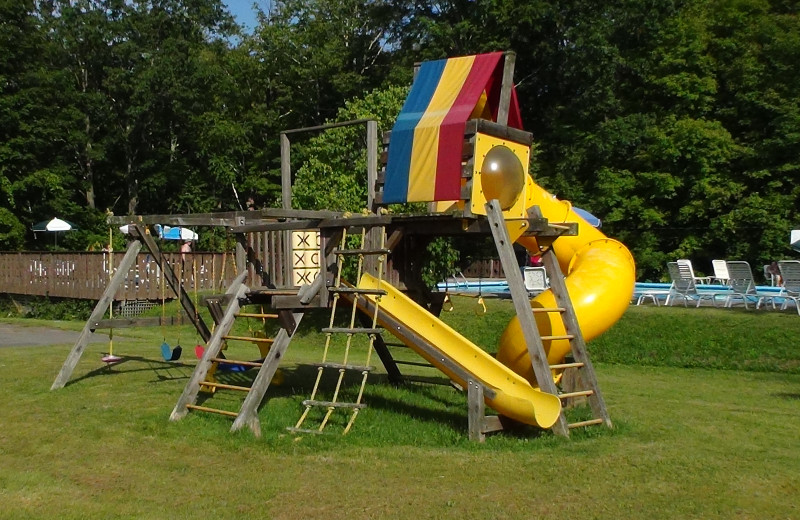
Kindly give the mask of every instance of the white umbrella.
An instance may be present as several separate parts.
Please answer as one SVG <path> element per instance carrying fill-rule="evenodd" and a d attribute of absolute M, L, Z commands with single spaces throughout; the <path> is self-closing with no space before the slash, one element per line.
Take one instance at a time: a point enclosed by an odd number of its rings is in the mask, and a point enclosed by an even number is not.
<path fill-rule="evenodd" d="M 53 218 L 53 219 L 35 224 L 31 229 L 35 232 L 49 232 L 68 231 L 77 229 L 77 226 L 67 221 L 57 218 Z"/>
<path fill-rule="evenodd" d="M 58 218 L 54 218 L 48 221 L 43 221 L 36 224 L 31 228 L 35 232 L 54 232 L 55 242 L 57 245 L 57 232 L 66 231 L 70 231 L 78 228 L 70 222 Z"/>

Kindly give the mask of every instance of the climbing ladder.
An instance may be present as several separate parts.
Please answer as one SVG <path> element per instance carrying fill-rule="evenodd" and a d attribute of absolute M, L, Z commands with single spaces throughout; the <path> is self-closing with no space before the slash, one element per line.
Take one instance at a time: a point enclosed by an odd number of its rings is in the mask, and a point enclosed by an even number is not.
<path fill-rule="evenodd" d="M 527 346 L 536 380 L 543 391 L 559 396 L 563 401 L 584 396 L 588 399 L 592 413 L 592 419 L 569 424 L 563 410 L 552 429 L 557 435 L 568 436 L 570 429 L 594 425 L 612 426 L 596 377 L 566 286 L 562 272 L 552 247 L 543 252 L 542 258 L 557 305 L 555 308 L 531 308 L 530 301 L 514 254 L 512 241 L 498 201 L 494 200 L 486 205 L 488 217 L 495 242 L 508 283 L 514 305 Z M 543 340 L 569 340 L 573 361 L 550 365 L 544 350 Z M 552 313 L 561 316 L 566 334 L 557 336 L 540 335 L 534 319 L 534 313 Z M 583 388 L 560 392 L 553 379 L 553 371 L 571 370 L 574 381 L 582 381 Z"/>
<path fill-rule="evenodd" d="M 313 365 L 317 368 L 317 376 L 309 399 L 303 401 L 304 411 L 294 427 L 287 428 L 290 432 L 321 434 L 337 409 L 349 412 L 349 418 L 342 431 L 343 436 L 349 432 L 360 410 L 366 407 L 362 400 L 368 375 L 374 368 L 370 364 L 374 343 L 381 332 L 377 324 L 380 296 L 387 293 L 381 289 L 360 289 L 344 281 L 342 275 L 347 258 L 356 257 L 355 280 L 359 280 L 365 268 L 377 274 L 378 281 L 382 280 L 388 251 L 385 247 L 385 228 L 376 225 L 368 234 L 366 228 L 362 229 L 358 248 L 348 248 L 347 230 L 342 231 L 340 246 L 332 252 L 336 259 L 336 271 L 334 285 L 326 289 L 332 294 L 331 312 L 328 327 L 322 329 L 325 339 L 322 361 Z M 377 303 L 370 314 L 371 319 L 361 327 L 355 326 L 358 315 L 357 301 L 367 295 L 377 296 Z M 343 401 L 346 373 L 360 374 L 360 384 L 357 394 L 352 402 Z M 351 363 L 355 353 L 354 339 L 360 335 L 366 335 L 368 339 L 364 365 L 358 365 Z M 330 400 L 322 400 L 319 396 L 326 370 L 337 372 L 336 381 Z M 347 326 L 337 327 L 337 313 L 342 305 L 343 300 L 350 303 Z M 316 415 L 311 412 L 315 409 L 323 411 L 317 427 L 303 427 L 307 420 Z M 341 351 L 341 362 L 334 362 L 335 351 Z"/>
<path fill-rule="evenodd" d="M 257 413 L 262 400 L 295 331 L 303 316 L 302 312 L 278 311 L 278 313 L 250 312 L 242 312 L 242 302 L 246 300 L 248 289 L 244 282 L 247 275 L 245 270 L 231 284 L 223 297 L 206 299 L 209 309 L 217 324 L 190 379 L 170 416 L 171 421 L 179 420 L 191 410 L 221 414 L 235 419 L 230 431 L 235 431 L 247 425 L 255 435 L 260 436 L 260 424 Z M 237 320 L 254 318 L 259 319 L 281 319 L 282 327 L 274 338 L 265 338 L 230 334 Z M 270 346 L 269 351 L 261 361 L 246 361 L 230 359 L 223 355 L 222 351 L 228 341 L 246 341 Z M 218 390 L 224 390 L 246 393 L 239 412 L 205 406 L 198 404 L 199 392 L 212 393 Z M 258 369 L 257 375 L 250 386 L 237 385 L 218 382 L 214 376 L 217 369 L 223 365 Z M 226 301 L 227 305 L 222 312 L 222 305 Z"/>

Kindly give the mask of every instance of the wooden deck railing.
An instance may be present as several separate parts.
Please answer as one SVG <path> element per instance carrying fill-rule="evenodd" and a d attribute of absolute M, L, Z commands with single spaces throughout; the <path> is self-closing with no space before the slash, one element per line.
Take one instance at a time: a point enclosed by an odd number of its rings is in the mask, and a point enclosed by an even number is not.
<path fill-rule="evenodd" d="M 109 263 L 116 269 L 125 252 L 111 254 L 102 252 L 51 253 L 38 252 L 0 252 L 0 293 L 99 300 L 110 278 Z M 233 253 L 187 252 L 185 260 L 181 263 L 181 253 L 164 253 L 167 260 L 183 283 L 183 290 L 190 292 L 223 292 L 237 274 Z M 117 301 L 144 300 L 158 301 L 162 298 L 162 273 L 151 254 L 143 252 L 138 254 L 136 264 L 129 270 L 125 282 L 113 298 Z M 283 281 L 280 244 L 270 237 L 256 235 L 248 245 L 254 249 L 263 269 L 268 272 L 277 274 L 275 281 L 280 286 Z M 464 276 L 482 278 L 501 278 L 503 275 L 499 260 L 482 260 L 474 263 L 463 272 Z M 400 279 L 390 265 L 386 280 L 397 285 Z M 164 284 L 163 298 L 170 300 L 176 296 L 169 285 Z"/>
<path fill-rule="evenodd" d="M 99 300 L 111 276 L 125 253 L 86 252 L 65 253 L 0 253 L 0 293 Z M 213 253 L 195 252 L 186 254 L 182 263 L 180 253 L 165 253 L 165 257 L 183 283 L 184 291 L 223 291 L 237 274 L 233 255 L 226 253 Z M 135 264 L 129 271 L 125 282 L 115 296 L 114 300 L 160 300 L 162 296 L 167 299 L 175 298 L 175 294 L 163 278 L 161 270 L 150 253 L 140 253 Z"/>

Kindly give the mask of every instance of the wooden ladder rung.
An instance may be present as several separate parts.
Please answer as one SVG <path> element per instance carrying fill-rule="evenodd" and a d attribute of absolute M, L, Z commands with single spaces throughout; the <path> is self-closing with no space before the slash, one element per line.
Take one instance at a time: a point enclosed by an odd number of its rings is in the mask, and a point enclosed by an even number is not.
<path fill-rule="evenodd" d="M 593 419 L 574 423 L 568 424 L 568 428 L 570 429 L 599 424 L 603 423 L 605 420 L 598 418 L 597 419 Z"/>
<path fill-rule="evenodd" d="M 280 316 L 278 314 L 268 313 L 236 313 L 236 317 L 252 318 L 267 319 L 276 319 Z"/>
<path fill-rule="evenodd" d="M 200 387 L 205 386 L 230 390 L 249 392 L 252 389 L 249 387 L 240 386 L 213 382 L 203 381 L 205 382 L 200 383 Z"/>
<path fill-rule="evenodd" d="M 555 308 L 533 308 L 532 311 L 534 314 L 543 313 L 562 313 L 566 311 L 566 309 L 562 307 L 557 307 Z"/>
<path fill-rule="evenodd" d="M 321 369 L 323 368 L 327 368 L 339 370 L 349 370 L 361 372 L 369 372 L 373 371 L 376 367 L 369 366 L 365 366 L 333 363 L 327 362 L 322 363 L 310 363 L 310 365 Z"/>
<path fill-rule="evenodd" d="M 322 331 L 324 333 L 333 333 L 356 334 L 360 333 L 369 334 L 380 334 L 383 329 L 379 328 L 323 328 Z"/>
<path fill-rule="evenodd" d="M 238 417 L 238 413 L 225 410 L 223 410 L 192 404 L 188 404 L 185 406 L 189 409 L 206 412 L 215 413 L 232 417 Z"/>
<path fill-rule="evenodd" d="M 319 430 L 311 429 L 307 429 L 291 427 L 287 427 L 286 430 L 293 433 L 300 433 L 315 434 L 320 435 L 324 434 L 324 432 Z"/>
<path fill-rule="evenodd" d="M 564 399 L 576 397 L 589 396 L 594 394 L 594 390 L 581 390 L 583 391 L 578 391 L 559 394 L 559 399 Z"/>
<path fill-rule="evenodd" d="M 424 367 L 429 367 L 433 368 L 435 366 L 433 365 L 425 362 L 407 361 L 395 360 L 395 363 L 401 365 L 415 366 Z"/>
<path fill-rule="evenodd" d="M 566 334 L 564 335 L 542 335 L 541 338 L 542 341 L 553 340 L 570 340 L 575 338 L 575 336 L 571 334 Z"/>
<path fill-rule="evenodd" d="M 248 336 L 226 336 L 221 337 L 226 340 L 231 340 L 246 341 L 258 343 L 273 343 L 275 339 L 269 338 L 263 338 Z"/>
<path fill-rule="evenodd" d="M 381 255 L 388 254 L 392 251 L 389 249 L 354 249 L 350 250 L 344 249 L 334 249 L 333 254 L 338 255 Z"/>
<path fill-rule="evenodd" d="M 556 364 L 550 365 L 550 369 L 555 370 L 571 368 L 580 368 L 584 366 L 584 363 L 580 362 L 569 362 L 571 363 L 566 363 Z"/>
<path fill-rule="evenodd" d="M 263 366 L 263 363 L 259 362 L 234 360 L 225 358 L 211 358 L 210 361 L 222 364 L 239 365 L 253 367 L 259 367 Z"/>
<path fill-rule="evenodd" d="M 342 408 L 359 409 L 366 408 L 366 404 L 360 403 L 332 402 L 328 401 L 309 400 L 305 400 L 301 403 L 305 406 L 314 406 L 328 408 Z"/>

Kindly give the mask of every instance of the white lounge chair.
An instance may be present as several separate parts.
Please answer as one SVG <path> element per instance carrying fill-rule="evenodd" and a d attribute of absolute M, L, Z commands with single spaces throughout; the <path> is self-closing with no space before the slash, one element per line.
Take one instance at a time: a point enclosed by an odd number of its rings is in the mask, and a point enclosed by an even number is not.
<path fill-rule="evenodd" d="M 712 281 L 717 282 L 723 285 L 727 285 L 728 281 L 730 277 L 728 271 L 726 261 L 720 259 L 712 260 L 712 266 L 714 274 Z"/>
<path fill-rule="evenodd" d="M 741 299 L 746 309 L 749 309 L 748 302 L 755 300 L 756 304 L 756 309 L 758 309 L 764 301 L 769 300 L 772 304 L 773 309 L 775 308 L 774 299 L 777 294 L 773 293 L 766 293 L 758 290 L 753 277 L 752 270 L 748 262 L 744 261 L 727 261 L 727 268 L 729 276 L 728 286 L 731 290 L 730 294 L 726 297 L 725 307 L 731 308 L 735 299 Z"/>
<path fill-rule="evenodd" d="M 698 291 L 695 278 L 691 270 L 691 266 L 680 262 L 668 262 L 667 265 L 672 282 L 669 294 L 664 305 L 670 305 L 674 304 L 676 298 L 680 297 L 686 307 L 688 301 L 696 301 L 696 307 L 700 306 L 702 300 L 707 299 L 716 307 L 716 297 L 720 294 L 716 291 Z"/>
<path fill-rule="evenodd" d="M 791 260 L 789 261 L 779 261 L 778 264 L 783 282 L 783 286 L 782 291 L 778 297 L 783 298 L 782 310 L 787 308 L 789 302 L 793 302 L 799 315 L 800 315 L 800 261 Z"/>
<path fill-rule="evenodd" d="M 701 277 L 695 276 L 692 264 L 690 260 L 686 259 L 681 259 L 677 260 L 678 264 L 685 266 L 696 284 L 711 284 L 711 277 Z"/>

